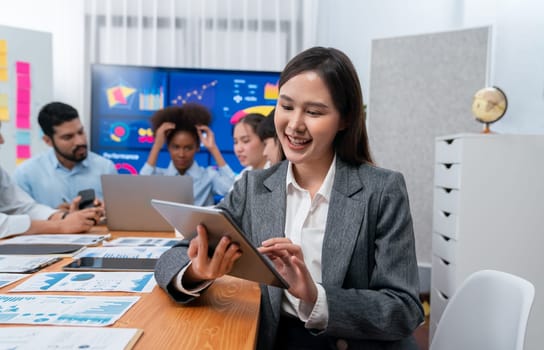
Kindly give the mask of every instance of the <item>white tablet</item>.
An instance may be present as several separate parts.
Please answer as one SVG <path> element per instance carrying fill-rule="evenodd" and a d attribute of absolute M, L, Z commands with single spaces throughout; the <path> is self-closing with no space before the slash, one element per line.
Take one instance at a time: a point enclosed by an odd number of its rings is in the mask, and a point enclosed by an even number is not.
<path fill-rule="evenodd" d="M 202 224 L 206 227 L 208 234 L 209 246 L 212 248 L 216 246 L 220 239 L 224 236 L 230 237 L 232 241 L 238 244 L 243 253 L 241 257 L 236 261 L 229 275 L 241 278 L 287 289 L 289 286 L 276 269 L 270 260 L 260 253 L 249 241 L 238 226 L 234 222 L 225 212 L 217 208 L 204 207 L 152 199 L 150 204 L 175 228 L 188 240 L 196 236 L 196 228 L 198 224 Z"/>

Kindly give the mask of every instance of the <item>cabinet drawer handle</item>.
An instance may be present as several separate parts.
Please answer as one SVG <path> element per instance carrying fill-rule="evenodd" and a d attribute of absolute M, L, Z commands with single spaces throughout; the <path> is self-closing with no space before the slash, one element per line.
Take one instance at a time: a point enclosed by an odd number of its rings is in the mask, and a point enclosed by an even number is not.
<path fill-rule="evenodd" d="M 447 266 L 450 265 L 450 262 L 442 258 L 438 258 Z"/>
<path fill-rule="evenodd" d="M 452 188 L 441 187 L 442 190 L 447 193 L 451 193 L 452 189 Z"/>
<path fill-rule="evenodd" d="M 452 214 L 450 212 L 442 211 L 441 210 L 442 214 L 446 217 L 448 217 Z"/>
<path fill-rule="evenodd" d="M 440 291 L 438 291 L 439 294 L 443 299 L 448 300 L 449 300 L 449 297 Z"/>
<path fill-rule="evenodd" d="M 447 242 L 451 240 L 452 239 L 448 237 L 440 234 L 439 236 L 445 241 Z"/>

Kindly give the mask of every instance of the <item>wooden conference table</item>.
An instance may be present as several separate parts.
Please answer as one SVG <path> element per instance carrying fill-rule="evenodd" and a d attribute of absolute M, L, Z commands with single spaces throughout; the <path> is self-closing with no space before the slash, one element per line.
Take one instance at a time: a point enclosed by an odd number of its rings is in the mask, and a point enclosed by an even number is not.
<path fill-rule="evenodd" d="M 228 276 L 217 280 L 198 300 L 186 305 L 180 305 L 174 302 L 160 287 L 156 286 L 152 292 L 139 294 L 140 300 L 130 309 L 111 327 L 130 328 L 138 328 L 143 330 L 143 334 L 133 348 L 137 350 L 158 349 L 255 349 L 259 314 L 260 292 L 258 284 Z M 112 238 L 123 237 L 174 237 L 173 233 L 127 232 L 111 232 Z M 40 271 L 60 271 L 62 266 L 68 263 L 73 258 L 67 258 Z M 71 293 L 75 294 L 114 295 L 136 295 L 133 293 L 115 292 L 105 293 Z M 17 282 L 0 289 L 0 294 L 6 293 L 18 284 Z M 106 230 L 102 227 L 96 227 L 91 233 L 100 233 Z M 17 327 L 12 325 L 1 325 L 0 327 Z"/>

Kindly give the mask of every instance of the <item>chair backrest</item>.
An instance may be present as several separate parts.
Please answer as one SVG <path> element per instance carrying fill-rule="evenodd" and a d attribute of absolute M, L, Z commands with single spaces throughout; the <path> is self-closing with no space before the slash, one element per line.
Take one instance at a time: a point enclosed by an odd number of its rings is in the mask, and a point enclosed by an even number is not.
<path fill-rule="evenodd" d="M 523 348 L 528 318 L 534 297 L 534 286 L 527 280 L 504 272 L 489 270 L 482 270 L 472 274 L 462 283 L 447 305 L 437 326 L 431 345 L 431 350 L 522 350 Z"/>

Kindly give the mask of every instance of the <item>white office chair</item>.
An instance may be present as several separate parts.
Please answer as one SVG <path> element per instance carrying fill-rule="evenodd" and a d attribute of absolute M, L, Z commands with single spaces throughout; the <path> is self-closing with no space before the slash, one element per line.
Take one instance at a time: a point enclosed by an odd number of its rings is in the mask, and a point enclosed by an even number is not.
<path fill-rule="evenodd" d="M 437 326 L 430 348 L 432 350 L 523 350 L 528 317 L 533 301 L 535 292 L 533 284 L 522 278 L 504 272 L 489 270 L 482 270 L 472 274 L 464 281 L 448 303 Z"/>

